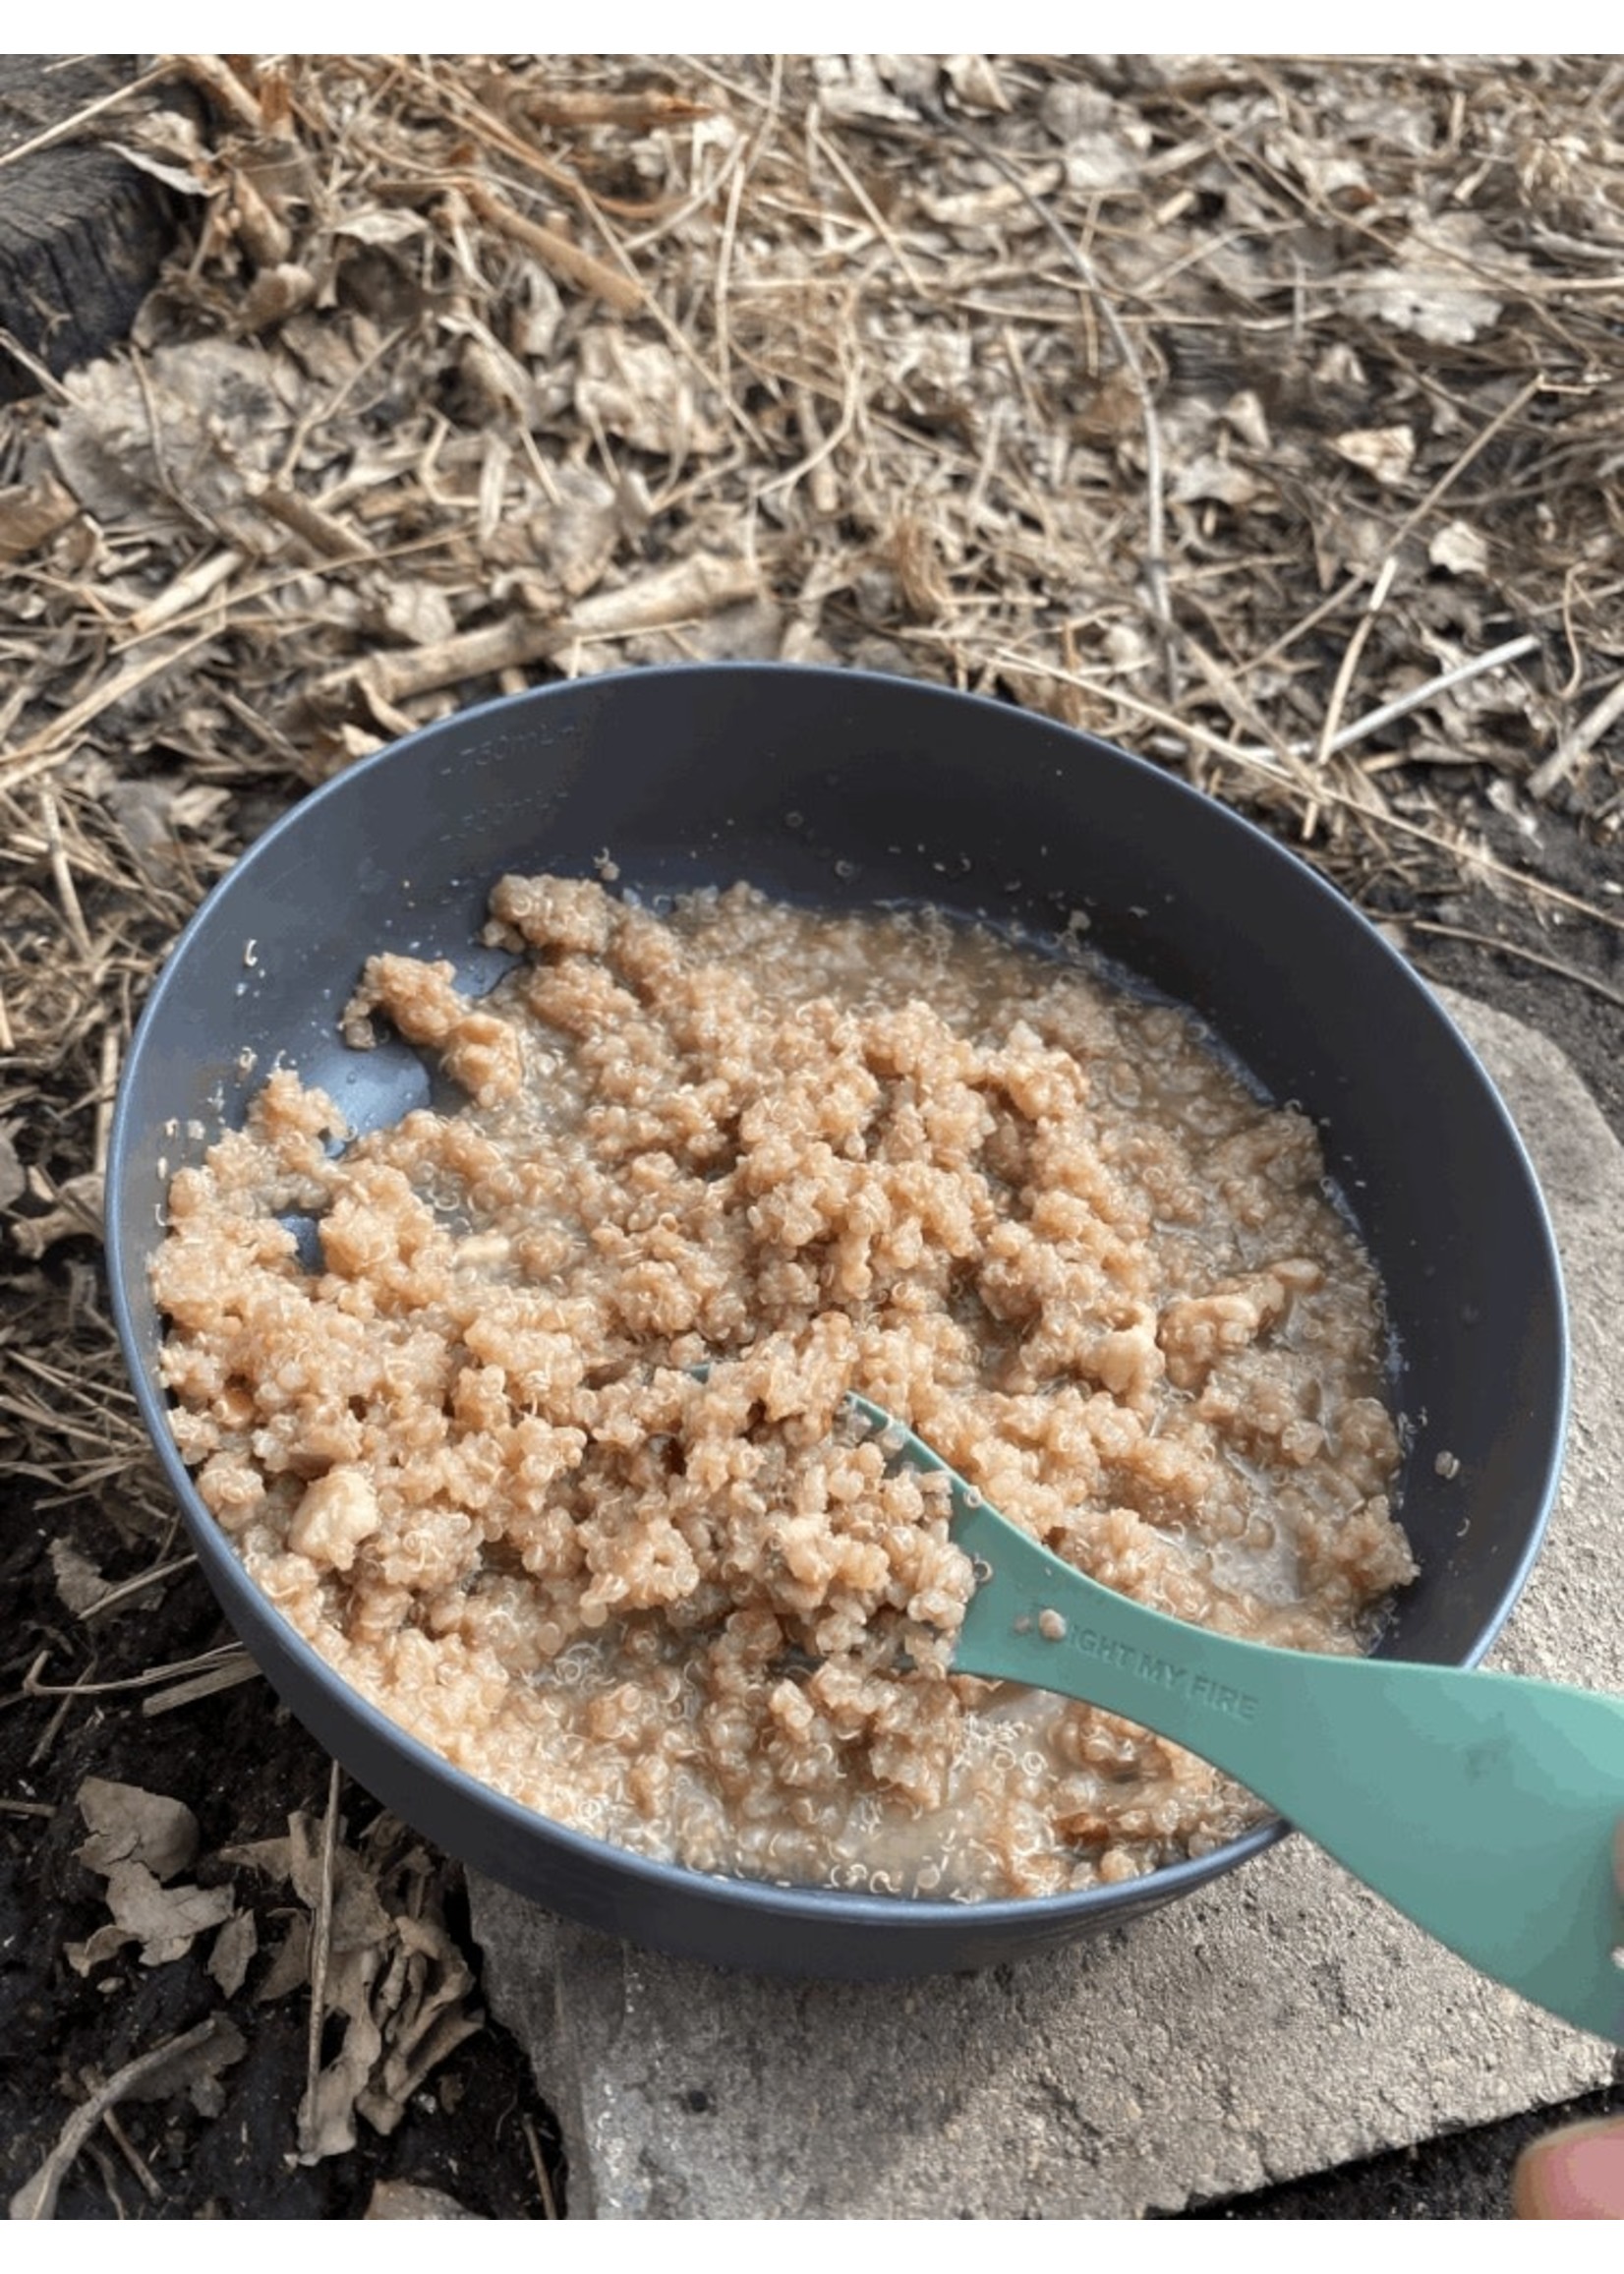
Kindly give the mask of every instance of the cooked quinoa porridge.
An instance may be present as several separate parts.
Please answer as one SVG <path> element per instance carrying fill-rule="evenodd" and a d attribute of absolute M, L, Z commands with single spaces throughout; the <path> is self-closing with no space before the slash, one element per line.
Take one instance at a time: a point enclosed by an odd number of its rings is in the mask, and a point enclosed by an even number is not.
<path fill-rule="evenodd" d="M 966 1897 L 1044 1895 L 1127 1878 L 1228 1839 L 1260 1813 L 1249 1797 L 1175 1745 L 1086 1705 L 951 1674 L 951 1650 L 971 1583 L 941 1494 L 839 1421 L 848 1387 L 901 1416 L 1005 1514 L 1098 1580 L 1182 1618 L 1295 1648 L 1351 1653 L 1414 1562 L 1389 1509 L 1399 1439 L 1382 1396 L 1384 1333 L 1376 1276 L 1329 1196 L 1313 1126 L 1260 1101 L 1184 1014 L 1108 986 L 1085 967 L 931 915 L 826 915 L 772 903 L 748 887 L 692 895 L 662 915 L 583 880 L 506 877 L 493 891 L 489 938 L 522 959 L 490 997 L 470 1001 L 450 964 L 382 954 L 370 961 L 344 1027 L 358 1047 L 387 1026 L 432 1055 L 468 1100 L 350 1141 L 330 1099 L 278 1070 L 236 1131 L 172 1182 L 169 1232 L 152 1267 L 176 1438 L 206 1501 L 263 1592 L 352 1685 L 462 1769 L 567 1826 L 708 1872 Z M 319 1258 L 304 1261 L 289 1218 L 318 1219 Z"/>

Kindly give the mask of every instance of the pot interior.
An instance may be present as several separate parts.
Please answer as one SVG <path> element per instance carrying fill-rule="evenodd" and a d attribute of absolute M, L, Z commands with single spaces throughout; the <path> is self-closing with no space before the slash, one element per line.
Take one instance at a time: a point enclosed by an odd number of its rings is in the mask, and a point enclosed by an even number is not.
<path fill-rule="evenodd" d="M 218 888 L 170 957 L 143 1022 L 121 1088 L 109 1179 L 108 1250 L 115 1303 L 139 1396 L 218 1593 L 297 1712 L 385 1799 L 431 1786 L 437 1798 L 404 1810 L 450 1846 L 557 1905 L 670 1944 L 647 1919 L 652 1890 L 725 1886 L 618 1857 L 607 1892 L 596 1846 L 549 1828 L 544 1871 L 530 1857 L 536 1822 L 436 1764 L 346 1694 L 255 1596 L 173 1454 L 154 1369 L 161 1332 L 145 1281 L 165 1186 L 282 1061 L 329 1090 L 356 1128 L 377 1127 L 428 1098 L 429 1074 L 405 1044 L 349 1052 L 335 1026 L 365 956 L 384 949 L 450 959 L 476 993 L 494 981 L 507 960 L 477 945 L 490 886 L 505 871 L 590 872 L 604 853 L 645 894 L 746 880 L 777 896 L 833 906 L 920 902 L 1048 936 L 1072 927 L 1131 975 L 1195 1010 L 1273 1097 L 1297 1102 L 1321 1125 L 1329 1169 L 1384 1277 L 1399 1405 L 1409 1424 L 1401 1507 L 1422 1573 L 1395 1607 L 1381 1648 L 1398 1657 L 1469 1663 L 1487 1647 L 1528 1572 L 1555 1487 L 1565 1410 L 1565 1331 L 1549 1224 L 1525 1153 L 1484 1075 L 1427 991 L 1386 944 L 1303 864 L 1216 803 L 1106 745 L 1006 707 L 904 681 L 764 665 L 626 671 L 493 704 L 431 728 L 336 779 L 266 835 Z M 907 1934 L 901 1913 L 955 1912 L 935 1963 L 978 1962 L 1175 1893 L 1261 1844 L 1258 1837 L 1125 1890 L 969 1909 L 800 1893 L 779 1911 L 833 1920 L 835 1944 Z M 914 1966 L 826 1953 L 804 1969 L 881 1973 Z M 588 1911 L 561 1895 L 573 1850 L 588 1851 Z M 738 1897 L 750 1914 L 775 1907 L 759 1888 Z"/>

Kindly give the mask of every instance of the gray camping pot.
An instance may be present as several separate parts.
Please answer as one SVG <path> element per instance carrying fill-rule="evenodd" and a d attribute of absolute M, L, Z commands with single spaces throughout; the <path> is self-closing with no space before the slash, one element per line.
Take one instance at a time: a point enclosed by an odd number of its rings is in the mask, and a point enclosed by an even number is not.
<path fill-rule="evenodd" d="M 1421 1573 L 1396 1605 L 1380 1648 L 1392 1657 L 1472 1664 L 1502 1625 L 1533 1561 L 1557 1483 L 1565 1416 L 1566 1337 L 1559 1273 L 1545 1211 L 1524 1149 L 1473 1054 L 1421 981 L 1367 923 L 1300 861 L 1230 811 L 1121 750 L 1010 707 L 918 683 L 836 670 L 727 664 L 627 671 L 504 698 L 415 733 L 315 791 L 259 842 L 214 891 L 174 948 L 142 1018 L 118 1095 L 108 1174 L 107 1247 L 116 1317 L 139 1402 L 210 1582 L 232 1623 L 292 1711 L 369 1791 L 453 1854 L 552 1909 L 660 1949 L 752 1970 L 860 1978 L 917 1975 L 1007 1961 L 1168 1902 L 1261 1851 L 1284 1828 L 1268 1824 L 1209 1855 L 1120 1885 L 1026 1900 L 953 1903 L 748 1884 L 654 1863 L 560 1828 L 472 1779 L 397 1728 L 327 1667 L 249 1581 L 173 1447 L 157 1367 L 162 1328 L 147 1283 L 169 1175 L 201 1153 L 279 1060 L 331 1092 L 356 1130 L 381 1126 L 427 1098 L 428 1073 L 404 1043 L 351 1052 L 335 1026 L 367 955 L 385 949 L 451 959 L 478 990 L 506 961 L 478 945 L 490 886 L 509 870 L 588 874 L 607 848 L 625 879 L 650 892 L 745 879 L 778 896 L 833 906 L 904 901 L 1055 932 L 1080 910 L 1101 953 L 1201 1015 L 1273 1096 L 1298 1102 L 1322 1127 L 1327 1162 L 1386 1283 L 1398 1406 L 1411 1422 L 1399 1504 Z M 1461 1466 L 1451 1482 L 1434 1465 L 1446 1447 Z"/>

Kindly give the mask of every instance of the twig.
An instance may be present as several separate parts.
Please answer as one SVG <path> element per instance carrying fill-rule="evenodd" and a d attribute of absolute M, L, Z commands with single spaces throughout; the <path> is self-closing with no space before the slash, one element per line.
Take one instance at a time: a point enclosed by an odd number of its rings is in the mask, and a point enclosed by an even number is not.
<path fill-rule="evenodd" d="M 241 131 L 256 138 L 263 133 L 264 123 L 260 104 L 222 56 L 204 54 L 185 54 L 165 58 L 160 71 L 186 78 L 207 94 Z"/>
<path fill-rule="evenodd" d="M 246 486 L 246 495 L 256 506 L 302 539 L 319 557 L 351 560 L 368 557 L 372 549 L 346 526 L 290 486 L 273 479 L 251 479 Z"/>
<path fill-rule="evenodd" d="M 60 403 L 71 400 L 68 390 L 50 368 L 35 356 L 7 328 L 0 326 L 0 348 L 23 368 L 42 390 Z"/>
<path fill-rule="evenodd" d="M 1527 790 L 1533 798 L 1543 800 L 1574 772 L 1591 749 L 1624 714 L 1624 676 L 1622 676 L 1568 735 L 1564 736 L 1554 752 L 1528 778 Z"/>
<path fill-rule="evenodd" d="M 164 591 L 131 613 L 127 629 L 139 639 L 156 630 L 206 599 L 242 565 L 244 554 L 230 549 L 204 556 L 177 577 Z"/>
<path fill-rule="evenodd" d="M 635 313 L 643 307 L 647 296 L 641 283 L 615 269 L 556 232 L 528 218 L 477 180 L 465 179 L 458 184 L 471 209 L 488 224 L 536 255 L 554 273 L 582 290 L 591 292 L 621 313 Z"/>
<path fill-rule="evenodd" d="M 1359 660 L 1392 586 L 1398 564 L 1396 554 L 1390 552 L 1382 565 L 1358 623 L 1344 650 L 1330 695 L 1313 756 L 1315 766 L 1323 767 L 1336 745 L 1336 738 L 1348 693 Z"/>
<path fill-rule="evenodd" d="M 342 1772 L 336 1760 L 330 1764 L 328 1797 L 324 1821 L 318 1895 L 312 1918 L 310 1950 L 311 1999 L 307 2048 L 307 2088 L 302 2113 L 307 2109 L 314 2124 L 321 2066 L 321 2043 L 325 2019 L 326 1983 L 330 1963 L 336 1849 Z"/>
<path fill-rule="evenodd" d="M 1339 752 L 1380 730 L 1440 694 L 1493 670 L 1507 665 L 1538 649 L 1542 644 L 1537 635 L 1524 634 L 1437 674 L 1338 731 L 1329 744 L 1330 752 Z"/>
<path fill-rule="evenodd" d="M 1575 965 L 1510 940 L 1432 920 L 1412 917 L 1403 920 L 1406 929 L 1458 940 L 1525 961 L 1588 988 L 1608 1002 L 1624 1010 L 1624 993 Z"/>
<path fill-rule="evenodd" d="M 1539 637 L 1526 633 L 1442 671 L 1336 731 L 1328 745 L 1329 755 L 1342 752 L 1427 703 L 1439 694 L 1513 662 L 1540 648 Z M 1247 746 L 1208 742 L 1214 753 L 1239 761 L 1269 765 L 1272 755 L 1305 760 L 1316 751 L 1316 744 L 1302 740 L 1291 743 Z M 1135 708 L 1136 702 L 1113 680 L 1083 681 Z M 1179 723 L 1178 731 L 1193 734 L 1197 731 L 1189 721 Z"/>
<path fill-rule="evenodd" d="M 87 1606 L 80 1615 L 85 1622 L 96 1617 L 125 1601 L 160 1584 L 196 1563 L 196 1554 L 187 1553 L 113 1585 Z"/>
<path fill-rule="evenodd" d="M 713 293 L 717 369 L 724 395 L 731 396 L 731 383 L 727 288 L 735 239 L 739 207 L 749 169 L 748 160 L 733 171 L 717 258 Z"/>
<path fill-rule="evenodd" d="M 1245 723 L 1266 739 L 1254 754 L 1261 760 L 1273 760 L 1283 775 L 1292 777 L 1304 797 L 1311 799 L 1316 787 L 1304 763 L 1305 750 L 1285 743 L 1272 733 L 1266 718 L 1236 684 L 1230 673 L 1187 628 L 1182 635 L 1182 645 L 1217 698 L 1237 723 Z"/>
<path fill-rule="evenodd" d="M 528 2113 L 522 2113 L 521 2125 L 526 2138 L 534 2173 L 546 2219 L 555 2221 L 558 2217 L 556 2201 L 547 2170 L 536 2128 Z"/>
<path fill-rule="evenodd" d="M 763 496 L 792 489 L 801 479 L 807 478 L 814 505 L 821 514 L 831 515 L 838 509 L 839 490 L 830 473 L 829 462 L 851 432 L 857 417 L 861 398 L 856 370 L 848 368 L 844 399 L 839 421 L 828 436 L 820 437 L 814 396 L 809 388 L 797 385 L 792 392 L 798 421 L 809 453 L 786 471 L 762 484 L 757 495 Z"/>
<path fill-rule="evenodd" d="M 13 165 L 62 141 L 73 139 L 85 125 L 169 75 L 170 67 L 166 59 L 121 87 L 86 105 L 70 116 L 0 154 L 0 170 Z"/>
<path fill-rule="evenodd" d="M 48 787 L 41 787 L 39 799 L 48 861 L 68 931 L 76 945 L 87 959 L 93 956 L 93 946 L 86 923 L 63 841 L 55 799 Z"/>
<path fill-rule="evenodd" d="M 1544 374 L 1539 372 L 1509 401 L 1489 419 L 1420 500 L 1400 521 L 1389 548 L 1389 555 L 1395 554 L 1405 540 L 1425 518 L 1458 479 L 1510 421 L 1518 415 L 1546 384 Z"/>
<path fill-rule="evenodd" d="M 485 141 L 570 197 L 596 220 L 596 210 L 581 181 L 570 169 L 550 158 L 533 144 L 510 131 L 495 113 L 415 63 L 407 63 L 404 75 L 476 132 Z"/>
<path fill-rule="evenodd" d="M 142 1712 L 144 1719 L 152 1719 L 232 1687 L 259 1678 L 261 1669 L 247 1654 L 239 1660 L 232 1660 L 170 1688 L 153 1693 L 143 1700 Z"/>
<path fill-rule="evenodd" d="M 1284 767 L 1265 752 L 1235 743 L 1192 721 L 1141 698 L 1122 684 L 1119 675 L 1089 676 L 1015 651 L 994 649 L 985 660 L 995 668 L 1035 673 L 1106 698 L 1217 757 L 1222 758 L 1247 771 L 1260 774 L 1281 787 L 1292 780 Z"/>
<path fill-rule="evenodd" d="M 566 616 L 550 618 L 514 617 L 413 649 L 373 657 L 361 666 L 346 666 L 318 683 L 317 694 L 358 684 L 390 706 L 444 685 L 551 659 L 573 645 L 662 628 L 703 616 L 755 596 L 762 585 L 758 569 L 750 562 L 700 553 L 656 571 L 632 584 L 589 596 Z"/>
<path fill-rule="evenodd" d="M 110 1131 L 114 1110 L 121 1051 L 121 1040 L 117 1025 L 109 1023 L 102 1033 L 95 1102 L 92 1146 L 92 1174 L 105 1176 L 110 1145 Z"/>
<path fill-rule="evenodd" d="M 910 287 L 921 298 L 928 298 L 928 288 L 913 265 L 896 231 L 881 212 L 836 145 L 809 122 L 808 135 L 828 158 L 874 230 L 892 253 Z"/>
<path fill-rule="evenodd" d="M 9 2208 L 10 2219 L 30 2221 L 52 2219 L 63 2180 L 81 2151 L 108 2112 L 155 2072 L 207 2044 L 228 2025 L 217 2014 L 122 2067 L 69 2117 L 54 2146 L 32 2178 L 12 2195 Z"/>
<path fill-rule="evenodd" d="M 536 123 L 571 127 L 603 124 L 634 129 L 682 123 L 710 115 L 711 107 L 680 95 L 648 88 L 619 93 L 592 89 L 549 89 L 526 95 L 522 106 L 527 117 Z"/>
<path fill-rule="evenodd" d="M 100 1682 L 81 1680 L 68 1684 L 48 1684 L 38 1679 L 38 1672 L 51 1655 L 47 1650 L 39 1653 L 27 1673 L 19 1697 L 55 1697 L 67 1699 L 149 1688 L 174 1676 L 205 1671 L 239 1659 L 252 1665 L 244 1647 L 235 1643 L 220 1646 L 191 1659 L 142 1670 L 135 1674 Z"/>
<path fill-rule="evenodd" d="M 1168 729 L 1181 738 L 1285 787 L 1288 780 L 1276 763 L 1261 754 L 1230 742 L 1191 722 L 1134 696 L 1112 679 L 1092 679 L 1033 657 L 996 650 L 987 659 L 994 667 L 1037 673 L 1119 703 Z M 1468 857 L 1475 866 L 1500 878 L 1535 899 L 1550 902 L 1624 935 L 1624 914 L 1617 914 L 1500 860 L 1485 850 L 1473 849 Z M 1319 791 L 1321 800 L 1380 826 L 1462 859 L 1463 853 L 1435 831 L 1391 812 L 1374 816 L 1352 794 L 1327 787 Z"/>
<path fill-rule="evenodd" d="M 128 2135 L 111 2107 L 103 2111 L 102 2125 L 118 2148 L 132 2174 L 151 2202 L 158 2203 L 164 2199 L 164 2191 L 146 2162 Z M 99 2074 L 93 2068 L 86 2068 L 80 2074 L 81 2085 L 88 2092 L 97 2089 L 101 2081 Z"/>

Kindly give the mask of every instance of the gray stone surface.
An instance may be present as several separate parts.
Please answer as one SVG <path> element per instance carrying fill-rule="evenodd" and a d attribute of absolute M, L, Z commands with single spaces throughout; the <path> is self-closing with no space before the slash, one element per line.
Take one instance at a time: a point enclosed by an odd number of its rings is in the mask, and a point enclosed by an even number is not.
<path fill-rule="evenodd" d="M 781 1984 L 655 1956 L 544 1914 L 487 1880 L 472 1891 L 493 2008 L 528 2046 L 541 2091 L 560 2117 L 569 2160 L 571 2215 L 606 2217 L 1133 2217 L 1238 2191 L 1566 2098 L 1609 2079 L 1612 2052 L 1476 1976 L 1298 1838 L 1208 1890 L 1114 1935 L 991 1975 L 890 1987 Z M 1624 1153 L 1567 1061 L 1546 1039 L 1478 1003 L 1446 997 L 1524 1133 L 1551 1205 L 1574 1315 L 1575 1401 L 1566 1478 L 1545 1552 L 1492 1663 L 1624 1691 L 1624 1561 L 1616 1550 L 1624 1463 L 1617 1339 L 1624 1312 Z"/>

